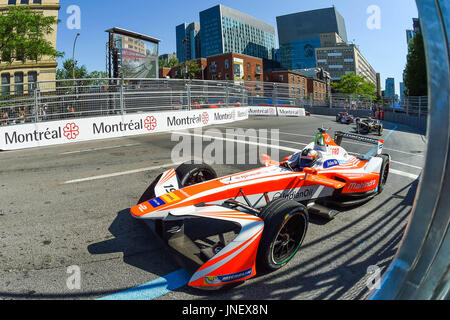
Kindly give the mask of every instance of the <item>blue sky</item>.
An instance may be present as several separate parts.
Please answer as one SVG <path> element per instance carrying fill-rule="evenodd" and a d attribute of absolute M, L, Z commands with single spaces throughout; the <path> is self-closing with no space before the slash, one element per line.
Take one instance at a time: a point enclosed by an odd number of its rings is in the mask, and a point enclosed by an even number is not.
<path fill-rule="evenodd" d="M 386 77 L 395 77 L 397 94 L 403 71 L 406 63 L 407 47 L 405 29 L 412 29 L 412 18 L 419 16 L 414 0 L 317 0 L 313 1 L 297 0 L 245 0 L 225 0 L 221 1 L 203 0 L 127 0 L 60 0 L 61 8 L 59 15 L 61 22 L 58 27 L 57 49 L 66 53 L 65 59 L 72 59 L 73 41 L 78 31 L 82 35 L 77 39 L 76 58 L 80 64 L 86 65 L 89 71 L 97 70 L 104 71 L 106 67 L 105 48 L 107 40 L 106 30 L 115 26 L 146 34 L 162 40 L 159 54 L 176 52 L 175 28 L 179 23 L 199 21 L 199 12 L 217 4 L 222 4 L 243 12 L 272 25 L 276 28 L 276 16 L 327 7 L 335 5 L 346 21 L 348 39 L 356 43 L 363 54 L 376 71 L 381 73 L 383 89 Z M 367 12 L 367 7 L 375 5 L 381 9 L 381 28 L 370 30 L 366 24 L 370 16 Z M 81 28 L 70 30 L 66 23 L 70 15 L 66 9 L 72 5 L 77 5 L 81 12 Z"/>

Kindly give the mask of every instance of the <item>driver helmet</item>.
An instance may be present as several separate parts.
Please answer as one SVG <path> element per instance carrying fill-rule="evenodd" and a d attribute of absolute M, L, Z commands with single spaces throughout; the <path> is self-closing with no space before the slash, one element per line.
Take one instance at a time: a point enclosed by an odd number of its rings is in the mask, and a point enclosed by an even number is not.
<path fill-rule="evenodd" d="M 315 164 L 319 157 L 319 153 L 315 150 L 311 149 L 307 149 L 303 150 L 299 158 L 298 162 L 298 166 L 301 168 L 311 167 Z"/>

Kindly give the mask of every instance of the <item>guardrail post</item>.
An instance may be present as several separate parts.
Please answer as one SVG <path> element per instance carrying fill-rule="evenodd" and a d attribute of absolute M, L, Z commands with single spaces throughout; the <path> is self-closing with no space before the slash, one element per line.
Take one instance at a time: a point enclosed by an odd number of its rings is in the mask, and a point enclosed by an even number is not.
<path fill-rule="evenodd" d="M 226 85 L 226 89 L 225 87 L 226 92 L 225 103 L 228 108 L 230 106 L 229 93 L 229 84 L 227 81 Z"/>
<path fill-rule="evenodd" d="M 124 115 L 125 113 L 125 108 L 124 103 L 125 105 L 124 94 L 124 85 L 122 81 L 121 81 L 119 93 L 120 95 L 119 99 L 120 103 L 120 109 L 121 115 Z"/>
<path fill-rule="evenodd" d="M 272 94 L 273 103 L 274 107 L 277 107 L 278 105 L 278 85 L 275 83 L 273 83 L 273 96 Z"/>
<path fill-rule="evenodd" d="M 419 97 L 419 104 L 418 117 L 420 121 L 421 115 L 422 100 L 422 97 Z"/>
<path fill-rule="evenodd" d="M 39 90 L 40 89 L 36 88 L 34 90 L 34 113 L 35 123 L 39 122 Z"/>
<path fill-rule="evenodd" d="M 188 109 L 190 112 L 191 108 L 191 87 L 189 83 L 186 84 L 187 94 Z"/>

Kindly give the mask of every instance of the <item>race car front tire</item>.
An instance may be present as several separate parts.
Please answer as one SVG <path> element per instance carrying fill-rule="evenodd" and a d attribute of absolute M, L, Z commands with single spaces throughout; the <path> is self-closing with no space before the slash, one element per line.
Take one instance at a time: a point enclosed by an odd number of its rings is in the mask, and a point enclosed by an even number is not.
<path fill-rule="evenodd" d="M 269 272 L 277 270 L 285 265 L 295 256 L 304 240 L 308 228 L 309 218 L 307 208 L 295 201 L 284 199 L 276 199 L 270 203 L 261 211 L 260 216 L 264 221 L 264 229 L 258 250 L 256 262 L 258 271 Z"/>
<path fill-rule="evenodd" d="M 193 162 L 186 162 L 181 165 L 176 169 L 176 173 L 180 182 L 180 187 L 182 188 L 200 183 L 211 180 L 216 179 L 218 176 L 214 169 L 210 166 L 204 163 L 197 164 Z"/>
<path fill-rule="evenodd" d="M 390 160 L 389 156 L 385 154 L 382 154 L 377 156 L 383 159 L 382 165 L 380 171 L 380 177 L 378 189 L 378 194 L 380 194 L 383 192 L 385 184 L 387 183 L 387 181 L 389 174 L 390 164 Z"/>

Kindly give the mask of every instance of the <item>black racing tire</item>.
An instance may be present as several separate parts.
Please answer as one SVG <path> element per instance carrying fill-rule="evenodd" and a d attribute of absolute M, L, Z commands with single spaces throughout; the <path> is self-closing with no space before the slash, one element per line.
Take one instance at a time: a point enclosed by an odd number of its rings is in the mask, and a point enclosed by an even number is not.
<path fill-rule="evenodd" d="M 380 124 L 378 130 L 378 135 L 381 136 L 383 135 L 383 124 Z"/>
<path fill-rule="evenodd" d="M 308 228 L 309 218 L 307 208 L 301 204 L 292 200 L 283 199 L 274 200 L 261 210 L 260 216 L 264 221 L 265 224 L 264 229 L 258 249 L 256 261 L 258 271 L 263 272 L 271 272 L 280 269 L 292 259 L 298 251 L 305 237 Z"/>
<path fill-rule="evenodd" d="M 338 122 L 340 122 L 340 117 L 338 116 L 336 116 L 336 122 L 340 123 Z"/>
<path fill-rule="evenodd" d="M 386 184 L 388 180 L 390 167 L 390 160 L 389 156 L 385 154 L 381 154 L 381 155 L 376 156 L 382 158 L 383 161 L 382 164 L 380 171 L 380 179 L 378 189 L 378 194 L 381 194 L 383 191 Z"/>
<path fill-rule="evenodd" d="M 150 185 L 139 199 L 138 204 L 140 204 L 152 199 L 156 197 L 155 195 L 155 191 L 154 190 L 159 180 L 161 179 L 162 175 L 161 173 Z"/>
<path fill-rule="evenodd" d="M 176 169 L 176 173 L 178 178 L 180 182 L 180 187 L 182 188 L 186 187 L 207 181 L 215 179 L 218 177 L 216 171 L 210 166 L 204 163 L 197 164 L 193 162 L 186 162 L 181 165 Z"/>

